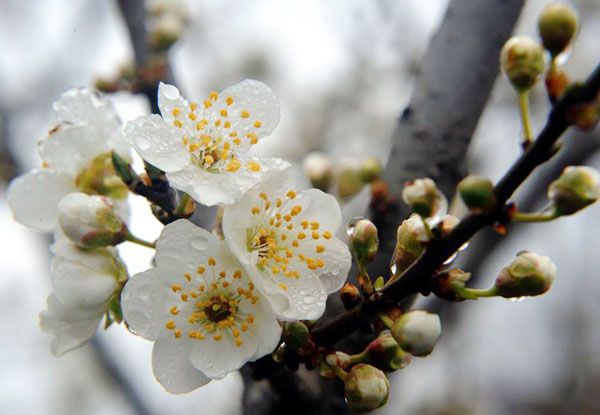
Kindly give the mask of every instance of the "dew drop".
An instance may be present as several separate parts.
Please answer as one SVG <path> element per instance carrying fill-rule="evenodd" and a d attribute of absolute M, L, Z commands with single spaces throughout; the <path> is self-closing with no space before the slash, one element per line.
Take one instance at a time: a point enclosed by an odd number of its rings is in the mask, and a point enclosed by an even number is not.
<path fill-rule="evenodd" d="M 526 297 L 524 296 L 519 297 L 509 298 L 510 301 L 515 302 L 519 302 L 523 301 Z"/>
<path fill-rule="evenodd" d="M 447 259 L 443 263 L 443 265 L 448 265 L 452 263 L 456 258 L 458 254 L 456 251 L 454 254 L 453 254 Z"/>
<path fill-rule="evenodd" d="M 392 263 L 390 267 L 390 273 L 393 275 L 395 275 L 397 270 L 397 265 L 396 263 Z"/>
<path fill-rule="evenodd" d="M 351 219 L 347 226 L 346 231 L 348 236 L 351 236 L 353 233 L 354 229 L 356 225 L 360 220 L 365 219 L 364 217 L 353 217 L 355 218 Z"/>
<path fill-rule="evenodd" d="M 208 241 L 204 238 L 194 238 L 190 243 L 191 247 L 197 250 L 203 250 L 207 249 L 208 245 Z"/>
<path fill-rule="evenodd" d="M 303 298 L 304 303 L 308 304 L 312 304 L 316 301 L 314 297 L 310 296 L 308 296 Z"/>
<path fill-rule="evenodd" d="M 136 142 L 137 146 L 141 149 L 140 150 L 144 151 L 149 149 L 151 144 L 150 140 L 148 138 L 141 136 L 139 137 L 137 137 Z"/>

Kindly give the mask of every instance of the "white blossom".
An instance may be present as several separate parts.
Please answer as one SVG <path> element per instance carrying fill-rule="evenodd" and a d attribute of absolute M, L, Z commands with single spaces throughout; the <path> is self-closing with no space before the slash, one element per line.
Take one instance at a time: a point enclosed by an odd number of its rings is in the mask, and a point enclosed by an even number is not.
<path fill-rule="evenodd" d="M 55 355 L 59 356 L 88 342 L 94 334 L 102 318 L 108 310 L 111 297 L 117 293 L 121 284 L 127 277 L 125 267 L 113 248 L 100 248 L 92 250 L 82 250 L 73 245 L 62 233 L 56 232 L 56 241 L 51 249 L 55 255 L 51 264 L 51 283 L 53 290 L 47 301 L 47 310 L 40 313 L 40 326 L 42 330 L 54 336 L 51 346 L 51 350 Z"/>
<path fill-rule="evenodd" d="M 316 189 L 297 192 L 291 188 L 284 175 L 272 175 L 260 185 L 247 192 L 238 204 L 225 207 L 223 218 L 223 233 L 233 252 L 246 268 L 257 287 L 270 300 L 277 317 L 288 319 L 316 319 L 324 313 L 327 294 L 339 290 L 344 283 L 351 264 L 351 257 L 347 246 L 335 236 L 341 224 L 341 213 L 339 205 L 333 196 Z"/>
<path fill-rule="evenodd" d="M 38 151 L 43 161 L 42 168 L 35 169 L 13 180 L 8 190 L 7 199 L 15 219 L 25 225 L 41 231 L 51 231 L 56 227 L 58 203 L 67 194 L 78 191 L 90 194 L 103 194 L 117 199 L 126 197 L 126 188 L 122 182 L 114 173 L 109 151 L 114 150 L 127 156 L 128 148 L 121 131 L 121 123 L 110 102 L 88 89 L 71 89 L 62 95 L 53 107 L 58 123 L 56 127 L 50 131 L 47 137 L 38 143 Z"/>
<path fill-rule="evenodd" d="M 246 190 L 259 182 L 267 172 L 280 170 L 288 166 L 287 162 L 279 159 L 251 157 L 248 153 L 251 147 L 263 137 L 268 136 L 279 122 L 279 104 L 277 98 L 270 88 L 258 81 L 246 80 L 226 89 L 221 93 L 212 92 L 202 104 L 190 103 L 182 97 L 175 86 L 160 83 L 158 97 L 161 116 L 155 114 L 138 118 L 127 125 L 126 134 L 128 140 L 142 158 L 164 171 L 172 186 L 185 192 L 204 205 L 229 204 L 238 200 Z"/>
<path fill-rule="evenodd" d="M 257 359 L 273 351 L 277 345 L 281 335 L 281 327 L 273 315 L 268 302 L 259 294 L 241 266 L 229 250 L 226 244 L 213 235 L 185 220 L 181 219 L 166 226 L 157 242 L 156 267 L 132 277 L 125 286 L 122 295 L 122 304 L 125 320 L 133 332 L 154 342 L 152 364 L 156 379 L 171 393 L 185 393 L 205 384 L 212 379 L 224 377 L 228 372 L 239 369 L 245 362 Z"/>
<path fill-rule="evenodd" d="M 438 315 L 421 310 L 413 310 L 403 315 L 396 321 L 391 329 L 391 333 L 402 349 L 416 356 L 426 356 L 430 354 L 434 348 L 441 334 L 441 323 Z"/>

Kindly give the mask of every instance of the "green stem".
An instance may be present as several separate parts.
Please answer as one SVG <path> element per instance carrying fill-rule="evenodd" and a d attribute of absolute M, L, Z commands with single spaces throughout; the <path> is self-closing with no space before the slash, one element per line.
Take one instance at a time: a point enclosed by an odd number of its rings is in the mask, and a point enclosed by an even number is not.
<path fill-rule="evenodd" d="M 472 299 L 474 300 L 480 298 L 494 297 L 498 295 L 497 290 L 495 286 L 488 289 L 478 289 L 462 287 L 455 287 L 455 293 L 460 297 L 464 299 Z"/>
<path fill-rule="evenodd" d="M 533 137 L 529 114 L 528 97 L 528 91 L 527 90 L 519 92 L 519 108 L 523 127 L 524 133 L 524 140 L 523 144 L 525 148 L 526 147 L 533 142 Z"/>
<path fill-rule="evenodd" d="M 388 329 L 392 330 L 394 325 L 394 320 L 393 320 L 388 316 L 384 314 L 380 314 L 379 317 L 386 327 Z"/>
<path fill-rule="evenodd" d="M 554 211 L 547 211 L 545 212 L 531 213 L 521 212 L 517 212 L 512 215 L 512 220 L 518 222 L 546 222 L 554 220 L 560 216 Z"/>
<path fill-rule="evenodd" d="M 354 355 L 350 355 L 350 364 L 353 365 L 360 363 L 365 363 L 368 356 L 368 353 L 365 351 L 362 352 Z"/>
<path fill-rule="evenodd" d="M 155 242 L 151 242 L 140 239 L 130 233 L 127 233 L 126 237 L 125 235 L 125 240 L 139 245 L 154 249 L 156 248 L 156 246 Z"/>
<path fill-rule="evenodd" d="M 348 375 L 343 369 L 336 365 L 332 366 L 330 366 L 331 370 L 343 381 L 345 381 Z"/>
<path fill-rule="evenodd" d="M 421 216 L 420 217 L 426 233 L 430 241 L 434 239 L 434 236 L 431 228 L 425 217 Z"/>
<path fill-rule="evenodd" d="M 190 197 L 187 193 L 183 193 L 183 195 L 174 213 L 177 216 L 182 216 L 188 203 L 190 199 Z"/>

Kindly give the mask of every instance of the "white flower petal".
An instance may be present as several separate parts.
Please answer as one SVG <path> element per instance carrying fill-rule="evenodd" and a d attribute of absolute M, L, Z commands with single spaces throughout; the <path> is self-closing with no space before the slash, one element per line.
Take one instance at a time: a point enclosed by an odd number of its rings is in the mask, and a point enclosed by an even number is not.
<path fill-rule="evenodd" d="M 348 273 L 351 267 L 351 255 L 346 244 L 337 238 L 334 238 L 327 244 L 325 252 L 323 254 L 322 258 L 325 263 L 324 267 L 320 270 L 319 277 L 324 286 L 327 293 L 332 293 L 338 291 L 344 284 L 346 282 Z"/>
<path fill-rule="evenodd" d="M 341 224 L 341 210 L 338 202 L 333 196 L 317 189 L 309 189 L 302 191 L 302 196 L 298 198 L 298 203 L 303 207 L 302 211 L 298 216 L 298 220 L 306 219 L 306 220 L 319 222 L 320 228 L 328 230 L 335 235 Z"/>
<path fill-rule="evenodd" d="M 181 275 L 186 271 L 195 271 L 196 267 L 206 261 L 206 257 L 218 255 L 219 240 L 212 234 L 185 219 L 179 219 L 164 228 L 157 242 L 157 247 L 155 260 L 158 267 L 169 269 L 174 268 L 181 270 Z"/>
<path fill-rule="evenodd" d="M 210 109 L 217 112 L 222 109 L 226 109 L 229 114 L 228 120 L 232 122 L 233 126 L 232 129 L 237 131 L 241 137 L 249 132 L 256 134 L 260 138 L 265 137 L 270 135 L 279 122 L 280 118 L 280 106 L 277 97 L 270 88 L 263 83 L 255 80 L 246 80 L 225 89 Z M 246 118 L 242 118 L 242 111 L 247 111 L 250 116 Z M 233 103 L 229 106 L 226 101 L 229 97 L 233 98 Z"/>
<path fill-rule="evenodd" d="M 57 226 L 58 212 L 58 202 L 67 194 L 77 191 L 72 177 L 68 174 L 50 169 L 35 169 L 18 177 L 12 181 L 8 189 L 7 200 L 15 219 L 19 222 L 40 231 L 49 232 Z"/>
<path fill-rule="evenodd" d="M 125 131 L 126 137 L 130 144 L 140 155 L 145 160 L 151 164 L 167 172 L 177 171 L 190 164 L 190 155 L 185 148 L 182 142 L 182 134 L 176 127 L 166 122 L 159 115 L 153 114 L 152 115 L 139 117 L 127 124 Z"/>
<path fill-rule="evenodd" d="M 50 295 L 47 300 L 47 310 L 40 312 L 40 326 L 43 331 L 54 336 L 51 346 L 52 353 L 59 356 L 88 342 L 95 333 L 105 311 L 102 307 L 84 309 L 68 307 L 60 303 L 54 295 Z"/>
<path fill-rule="evenodd" d="M 160 81 L 158 91 L 158 105 L 163 119 L 169 123 L 174 120 L 173 112 L 174 108 L 180 111 L 184 111 L 189 108 L 189 104 L 187 100 L 182 97 L 178 89 L 174 85 L 166 84 Z"/>
<path fill-rule="evenodd" d="M 257 347 L 255 354 L 248 360 L 253 361 L 274 351 L 278 344 L 281 338 L 282 328 L 280 324 L 274 315 L 270 306 L 266 298 L 259 296 L 259 300 L 257 304 L 253 305 L 249 303 L 242 303 L 240 306 L 240 312 L 245 313 L 250 313 L 254 315 L 256 323 L 252 327 L 252 334 L 255 339 Z"/>
<path fill-rule="evenodd" d="M 169 291 L 168 281 L 160 276 L 165 272 L 155 268 L 133 276 L 127 281 L 121 295 L 121 302 L 124 318 L 130 328 L 138 335 L 150 340 L 155 340 L 164 326 L 163 316 L 164 312 L 164 298 L 159 293 Z"/>
<path fill-rule="evenodd" d="M 229 333 L 224 333 L 223 338 L 219 341 L 215 341 L 212 337 L 208 337 L 194 346 L 189 357 L 190 361 L 195 368 L 202 371 L 207 376 L 214 379 L 221 379 L 230 372 L 238 369 L 246 362 L 256 354 L 257 348 L 255 337 L 250 333 L 246 333 L 242 334 L 243 341 L 240 347 L 236 347 L 233 336 Z"/>
<path fill-rule="evenodd" d="M 106 269 L 95 269 L 85 263 L 85 257 L 80 263 L 59 257 L 55 257 L 52 262 L 51 271 L 51 283 L 57 298 L 61 303 L 67 306 L 84 308 L 98 306 L 106 301 L 116 290 L 118 285 L 114 276 L 108 273 Z M 89 253 L 85 254 L 89 256 L 93 254 L 93 250 Z M 107 258 L 102 259 L 107 262 Z M 105 265 L 109 267 L 110 263 Z"/>
<path fill-rule="evenodd" d="M 107 130 L 115 130 L 120 128 L 120 121 L 111 103 L 96 92 L 91 91 L 86 88 L 74 88 L 62 94 L 61 98 L 52 105 L 59 121 L 75 125 L 80 124 L 93 124 L 104 125 Z"/>
<path fill-rule="evenodd" d="M 196 369 L 191 363 L 189 358 L 191 350 L 194 345 L 192 341 L 181 341 L 175 338 L 169 333 L 165 332 L 158 337 L 154 345 L 152 355 L 152 365 L 154 374 L 157 380 L 168 392 L 176 394 L 186 393 L 206 384 L 210 381 L 204 374 Z"/>

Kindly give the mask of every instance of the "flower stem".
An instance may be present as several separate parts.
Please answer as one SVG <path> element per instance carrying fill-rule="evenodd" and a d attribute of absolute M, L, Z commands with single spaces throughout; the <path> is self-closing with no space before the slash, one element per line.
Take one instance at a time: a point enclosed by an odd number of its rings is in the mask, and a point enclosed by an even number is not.
<path fill-rule="evenodd" d="M 139 245 L 154 249 L 156 248 L 156 246 L 155 242 L 151 242 L 143 240 L 135 236 L 128 232 L 125 236 L 125 240 Z"/>
<path fill-rule="evenodd" d="M 455 292 L 459 298 L 460 297 L 464 299 L 470 299 L 475 300 L 481 298 L 494 297 L 498 295 L 497 290 L 495 286 L 488 289 L 478 289 L 462 287 L 454 287 Z"/>
<path fill-rule="evenodd" d="M 179 203 L 177 207 L 174 212 L 177 217 L 182 216 L 185 211 L 185 209 L 190 199 L 190 197 L 187 193 L 183 193 L 183 194 Z"/>
<path fill-rule="evenodd" d="M 547 211 L 545 212 L 531 213 L 521 212 L 517 212 L 512 215 L 512 220 L 519 222 L 546 222 L 554 220 L 560 216 L 554 211 Z"/>
<path fill-rule="evenodd" d="M 337 365 L 332 365 L 334 366 L 330 366 L 331 370 L 343 381 L 345 381 L 348 375 L 344 370 Z"/>
<path fill-rule="evenodd" d="M 529 114 L 528 97 L 528 91 L 527 90 L 519 92 L 519 108 L 523 127 L 524 133 L 524 138 L 523 145 L 526 149 L 533 141 L 533 136 L 532 131 Z"/>

